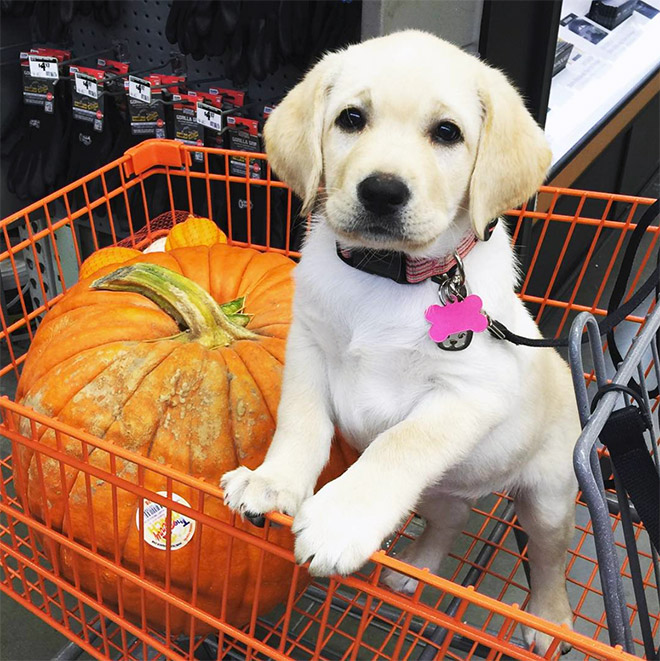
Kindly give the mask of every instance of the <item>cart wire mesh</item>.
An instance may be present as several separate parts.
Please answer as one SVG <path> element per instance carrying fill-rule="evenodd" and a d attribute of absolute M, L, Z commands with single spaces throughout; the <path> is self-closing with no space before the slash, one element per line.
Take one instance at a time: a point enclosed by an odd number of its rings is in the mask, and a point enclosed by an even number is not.
<path fill-rule="evenodd" d="M 556 658 L 562 641 L 572 644 L 568 659 L 627 659 L 645 654 L 619 513 L 608 514 L 625 597 L 633 655 L 610 645 L 592 523 L 584 500 L 578 495 L 575 537 L 566 561 L 569 596 L 574 612 L 574 632 L 524 612 L 529 596 L 524 535 L 507 494 L 494 494 L 476 504 L 469 522 L 437 576 L 403 563 L 395 556 L 422 531 L 424 523 L 414 514 L 358 574 L 311 581 L 304 567 L 296 566 L 292 552 L 275 541 L 275 531 L 292 523 L 285 515 L 271 514 L 263 530 L 241 525 L 233 518 L 225 522 L 209 514 L 224 495 L 218 487 L 35 412 L 11 399 L 37 324 L 77 280 L 80 263 L 98 248 L 119 244 L 143 248 L 168 230 L 157 217 L 178 221 L 188 213 L 211 218 L 227 233 L 230 243 L 297 258 L 307 225 L 290 190 L 272 176 L 265 156 L 147 140 L 112 163 L 0 222 L 2 382 L 0 468 L 0 588 L 94 657 L 132 659 L 477 659 L 523 659 Z M 519 291 L 547 337 L 565 334 L 580 311 L 604 317 L 622 252 L 640 214 L 654 199 L 545 187 L 540 190 L 535 204 L 506 214 L 524 274 Z M 131 566 L 122 557 L 115 503 L 125 494 L 162 505 L 169 519 L 178 513 L 195 521 L 198 532 L 192 544 L 189 585 L 174 585 L 171 580 L 172 549 L 169 533 L 164 572 L 158 573 L 143 560 Z M 56 465 L 61 473 L 76 471 L 85 482 L 89 535 L 84 541 L 49 516 L 33 517 L 16 480 L 23 457 L 32 453 L 39 491 L 46 502 L 42 465 Z M 252 597 L 248 621 L 236 627 L 227 608 L 229 567 L 239 559 L 231 552 L 241 544 L 254 548 L 259 566 L 272 556 L 287 564 L 291 576 L 286 600 L 267 613 L 259 602 L 268 577 L 259 573 L 245 589 Z M 196 579 L 201 565 L 208 562 L 200 541 L 207 531 L 227 536 L 229 551 L 220 575 L 217 603 L 209 608 Z M 628 289 L 628 295 L 638 287 L 658 248 L 659 227 L 654 224 L 645 231 Z M 658 584 L 642 526 L 633 523 L 644 588 L 652 599 Z M 415 595 L 407 596 L 390 591 L 378 582 L 387 567 L 419 580 Z M 630 315 L 617 331 L 620 345 L 627 346 L 643 325 L 654 301 Z M 96 521 L 91 503 L 94 481 L 110 483 L 112 498 L 106 518 Z M 554 642 L 543 658 L 521 640 L 523 625 L 548 634 Z M 657 639 L 660 623 L 657 602 L 649 602 L 650 628 Z M 230 175 L 231 158 L 246 159 L 245 177 Z M 163 496 L 145 486 L 154 474 L 167 485 Z M 190 496 L 188 506 L 171 497 L 184 487 Z M 596 382 L 592 364 L 584 365 L 585 384 Z M 160 612 L 165 626 L 153 626 L 151 613 Z M 193 164 L 192 152 L 202 152 L 202 164 Z M 45 432 L 53 436 L 55 443 L 39 442 Z"/>

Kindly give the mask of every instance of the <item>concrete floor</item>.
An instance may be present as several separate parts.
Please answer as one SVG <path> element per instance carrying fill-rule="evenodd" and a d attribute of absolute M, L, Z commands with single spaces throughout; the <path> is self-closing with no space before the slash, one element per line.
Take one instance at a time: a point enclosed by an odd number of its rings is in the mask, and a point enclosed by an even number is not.
<path fill-rule="evenodd" d="M 69 641 L 47 625 L 40 619 L 30 613 L 12 599 L 2 594 L 0 598 L 0 661 L 35 661 L 54 658 Z M 15 379 L 8 375 L 0 384 L 0 395 L 6 394 L 11 396 L 15 388 Z M 9 445 L 6 439 L 0 439 L 0 452 L 4 457 L 9 451 Z M 657 197 L 660 193 L 658 182 L 653 184 L 646 194 Z M 479 590 L 489 593 L 496 590 L 494 583 L 491 590 L 488 577 Z M 477 517 L 472 517 L 468 531 L 474 531 L 481 521 Z M 594 603 L 594 614 L 598 614 L 602 609 L 602 604 Z M 86 654 L 79 657 L 83 659 L 88 658 Z M 570 659 L 570 654 L 563 658 Z"/>

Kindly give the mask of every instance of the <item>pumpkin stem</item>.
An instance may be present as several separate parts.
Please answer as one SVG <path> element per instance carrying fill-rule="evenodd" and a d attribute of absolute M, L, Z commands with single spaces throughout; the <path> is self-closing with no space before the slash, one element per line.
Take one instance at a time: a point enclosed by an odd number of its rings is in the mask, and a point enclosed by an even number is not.
<path fill-rule="evenodd" d="M 245 320 L 243 315 L 226 314 L 220 306 L 207 291 L 185 276 L 165 267 L 149 263 L 135 263 L 120 268 L 96 280 L 89 286 L 93 289 L 134 292 L 149 298 L 168 314 L 180 325 L 188 329 L 190 339 L 198 341 L 208 348 L 227 346 L 240 339 L 255 339 L 258 335 L 244 327 Z M 233 316 L 240 317 L 233 321 Z"/>

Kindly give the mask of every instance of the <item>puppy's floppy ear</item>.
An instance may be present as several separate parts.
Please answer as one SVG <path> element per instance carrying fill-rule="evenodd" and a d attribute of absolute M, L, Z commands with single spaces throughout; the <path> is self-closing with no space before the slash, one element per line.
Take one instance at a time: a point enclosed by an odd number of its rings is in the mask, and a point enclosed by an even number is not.
<path fill-rule="evenodd" d="M 479 92 L 484 112 L 483 124 L 474 168 L 470 184 L 470 213 L 475 233 L 482 239 L 488 222 L 506 210 L 517 206 L 532 196 L 543 182 L 551 161 L 552 155 L 543 132 L 526 109 L 521 97 L 504 75 L 496 69 L 484 66 L 480 68 Z"/>
<path fill-rule="evenodd" d="M 330 53 L 311 69 L 275 109 L 266 122 L 264 129 L 266 149 L 272 168 L 281 179 L 286 182 L 303 201 L 303 215 L 311 210 L 321 180 L 323 165 L 321 144 L 322 140 L 325 104 L 331 81 L 332 74 L 336 69 L 339 53 Z"/>

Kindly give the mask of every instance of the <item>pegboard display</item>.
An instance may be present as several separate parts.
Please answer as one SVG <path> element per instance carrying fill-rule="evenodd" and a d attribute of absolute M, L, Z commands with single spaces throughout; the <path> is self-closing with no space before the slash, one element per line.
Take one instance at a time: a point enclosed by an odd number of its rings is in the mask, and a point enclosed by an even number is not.
<path fill-rule="evenodd" d="M 55 88 L 56 112 L 67 116 L 58 123 L 41 112 L 29 109 L 34 121 L 25 126 L 26 105 L 22 102 L 22 85 L 18 52 L 37 46 L 70 50 L 76 66 L 96 66 L 97 58 L 118 59 L 113 50 L 117 42 L 123 45 L 122 59 L 130 63 L 130 72 L 142 76 L 172 73 L 173 54 L 183 61 L 189 90 L 204 91 L 212 87 L 242 90 L 247 96 L 246 116 L 261 120 L 264 105 L 272 105 L 294 85 L 316 58 L 308 53 L 323 49 L 325 44 L 337 44 L 360 39 L 361 0 L 290 1 L 285 10 L 295 13 L 296 21 L 287 23 L 291 59 L 297 64 L 280 63 L 275 72 L 260 81 L 249 75 L 246 85 L 234 84 L 228 64 L 233 53 L 228 42 L 223 54 L 195 59 L 192 55 L 181 56 L 181 45 L 168 42 L 166 26 L 174 3 L 163 0 L 109 0 L 102 7 L 112 9 L 110 17 L 96 10 L 101 6 L 74 2 L 72 13 L 62 22 L 60 13 L 63 3 L 3 2 L 3 37 L 10 46 L 3 54 L 3 74 L 13 74 L 4 80 L 0 105 L 4 135 L 7 124 L 16 135 L 15 146 L 3 153 L 2 192 L 3 212 L 18 209 L 118 157 L 140 138 L 128 135 L 126 128 L 110 119 L 107 99 L 104 129 L 98 133 L 78 122 L 71 125 L 70 95 L 65 94 L 62 81 Z M 29 292 L 28 300 L 36 307 L 42 304 L 45 294 L 56 293 L 76 274 L 55 267 L 52 244 L 41 240 L 24 265 L 19 284 Z M 128 223 L 121 210 L 113 209 L 120 236 L 114 237 L 109 229 L 107 215 L 100 212 L 94 234 L 80 228 L 75 239 L 84 246 L 91 242 L 105 244 L 128 233 Z M 27 239 L 30 232 L 37 233 L 52 222 L 65 217 L 69 211 L 63 204 L 51 204 L 49 218 L 36 213 L 32 221 L 35 226 L 22 228 L 18 238 Z M 56 232 L 53 238 L 60 253 L 67 255 L 66 262 L 75 263 L 70 232 Z M 240 34 L 247 45 L 244 28 L 253 29 L 250 0 L 243 0 L 248 4 L 232 3 L 233 9 L 245 9 L 245 15 L 240 13 Z M 232 40 L 232 34 L 217 27 L 215 22 L 205 38 L 206 53 L 215 51 L 214 38 Z M 53 181 L 46 181 L 45 176 L 13 177 L 9 187 L 10 173 L 35 172 L 42 176 L 45 163 L 52 164 Z M 177 3 L 171 17 L 179 17 L 176 9 L 194 7 L 193 3 Z M 283 4 L 274 0 L 258 6 L 282 9 Z M 116 121 L 125 122 L 126 112 L 114 110 Z M 49 290 L 45 293 L 36 284 L 38 274 Z M 185 21 L 171 22 L 187 33 Z M 85 201 L 69 199 L 69 206 L 80 206 Z M 159 211 L 163 201 L 156 198 L 152 206 Z M 43 157 L 38 156 L 35 146 L 43 147 Z M 257 194 L 250 204 L 260 204 Z M 253 43 L 253 34 L 250 30 L 249 44 Z M 94 198 L 98 190 L 88 192 Z"/>
<path fill-rule="evenodd" d="M 179 50 L 177 46 L 169 43 L 165 35 L 165 28 L 171 4 L 164 0 L 133 0 L 122 2 L 120 20 L 108 29 L 88 17 L 77 14 L 72 21 L 72 48 L 77 56 L 97 51 L 106 46 L 111 47 L 113 40 L 126 40 L 128 47 L 128 57 L 133 71 L 160 66 L 169 59 L 171 52 Z M 289 64 L 280 66 L 276 72 L 260 82 L 252 79 L 244 86 L 239 87 L 247 92 L 250 102 L 259 105 L 269 103 L 285 94 L 300 78 L 306 68 Z M 208 57 L 196 62 L 190 55 L 186 57 L 188 77 L 193 88 L 196 79 L 218 78 L 217 82 L 201 84 L 200 89 L 211 86 L 237 88 L 229 77 L 225 77 L 226 67 L 225 61 L 229 56 L 227 51 L 221 56 Z M 169 67 L 161 71 L 169 73 Z M 356 26 L 358 35 L 360 26 Z"/>
<path fill-rule="evenodd" d="M 69 139 L 68 120 L 60 118 L 58 130 L 31 131 L 41 120 L 27 126 L 26 107 L 21 92 L 23 85 L 18 53 L 39 46 L 69 50 L 76 66 L 96 67 L 98 58 L 129 61 L 130 73 L 140 76 L 174 73 L 172 65 L 173 55 L 184 67 L 190 91 L 204 92 L 210 88 L 238 89 L 246 94 L 247 107 L 239 115 L 263 121 L 263 106 L 276 104 L 325 50 L 360 39 L 362 0 L 269 0 L 265 2 L 200 3 L 159 0 L 105 0 L 93 4 L 76 0 L 70 3 L 7 0 L 2 6 L 3 59 L 0 104 L 2 135 L 16 138 L 3 145 L 2 180 L 2 210 L 4 215 L 46 194 L 121 155 L 130 143 L 116 141 L 120 149 L 92 149 L 89 154 L 95 154 L 86 170 L 68 172 L 65 166 L 51 168 L 66 175 L 66 181 L 52 182 L 53 176 L 38 178 L 39 185 L 33 186 L 11 174 L 27 169 L 14 167 L 19 150 L 29 150 L 28 143 L 43 144 L 48 136 L 62 136 L 61 144 L 68 143 L 73 153 L 79 145 Z M 206 31 L 201 41 L 190 40 L 190 25 L 197 26 L 206 11 Z M 230 6 L 235 15 L 231 27 L 216 18 L 227 13 Z M 121 130 L 122 118 L 114 123 L 112 140 Z M 167 136 L 175 137 L 169 118 Z M 150 131 L 144 137 L 166 137 Z M 123 46 L 121 56 L 114 48 L 119 42 Z M 206 53 L 222 52 L 225 46 L 223 55 L 200 56 Z M 89 158 L 75 157 L 83 165 Z M 180 55 L 194 49 L 195 55 Z M 49 157 L 40 162 L 56 163 Z M 54 124 L 46 117 L 46 125 Z M 34 133 L 38 139 L 27 138 Z M 47 149 L 57 150 L 57 144 Z"/>

